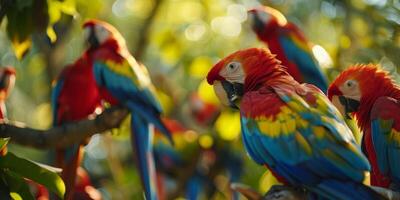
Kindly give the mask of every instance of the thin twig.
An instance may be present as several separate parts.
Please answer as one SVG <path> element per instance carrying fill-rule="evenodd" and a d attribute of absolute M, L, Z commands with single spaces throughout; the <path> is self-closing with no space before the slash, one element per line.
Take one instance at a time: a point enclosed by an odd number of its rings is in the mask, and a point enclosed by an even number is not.
<path fill-rule="evenodd" d="M 136 59 L 140 61 L 142 58 L 143 54 L 145 51 L 148 43 L 150 32 L 151 26 L 153 23 L 155 17 L 162 2 L 162 0 L 155 0 L 154 5 L 151 11 L 149 16 L 146 19 L 143 24 L 143 26 L 140 30 L 138 42 L 134 51 L 134 55 Z"/>

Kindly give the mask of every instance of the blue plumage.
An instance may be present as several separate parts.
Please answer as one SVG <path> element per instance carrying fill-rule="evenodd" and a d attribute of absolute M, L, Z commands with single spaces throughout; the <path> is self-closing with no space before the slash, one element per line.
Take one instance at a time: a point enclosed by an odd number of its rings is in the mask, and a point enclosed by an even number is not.
<path fill-rule="evenodd" d="M 286 35 L 282 35 L 279 39 L 282 46 L 284 52 L 286 56 L 289 61 L 296 64 L 305 82 L 312 84 L 318 87 L 324 92 L 326 92 L 328 85 L 326 77 L 323 74 L 318 65 L 312 56 L 310 51 L 308 52 L 301 48 L 297 45 L 295 43 L 291 38 Z"/>
<path fill-rule="evenodd" d="M 249 113 L 242 110 L 241 119 L 242 134 L 246 149 L 250 155 L 257 163 L 267 165 L 274 173 L 279 175 L 278 179 L 283 180 L 291 185 L 305 187 L 315 196 L 319 199 L 323 198 L 332 199 L 376 199 L 380 197 L 366 186 L 362 184 L 364 173 L 370 170 L 368 162 L 355 142 L 350 131 L 335 109 L 327 103 L 327 99 L 320 95 L 314 94 L 320 105 L 314 105 L 301 98 L 296 94 L 287 95 L 283 92 L 276 92 L 280 95 L 272 94 L 256 94 L 266 96 L 258 99 L 269 99 L 273 96 L 278 97 L 282 103 L 270 106 L 284 106 L 283 111 L 275 116 L 277 121 L 272 120 L 270 125 L 271 129 L 264 128 L 263 121 L 272 119 L 268 117 L 248 118 Z M 258 102 L 253 102 L 245 96 L 242 103 L 257 106 Z M 306 120 L 306 125 L 300 124 L 299 120 Z M 276 133 L 268 132 L 272 129 L 279 129 Z M 281 123 L 276 127 L 272 123 Z M 354 191 L 359 193 L 356 197 Z"/>

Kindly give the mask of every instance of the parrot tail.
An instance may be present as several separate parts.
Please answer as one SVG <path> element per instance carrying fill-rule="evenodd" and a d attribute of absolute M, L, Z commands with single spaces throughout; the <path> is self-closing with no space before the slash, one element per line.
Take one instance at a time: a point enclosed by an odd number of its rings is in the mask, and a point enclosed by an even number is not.
<path fill-rule="evenodd" d="M 366 200 L 381 200 L 385 199 L 384 197 L 369 187 L 361 183 L 351 182 L 344 182 L 344 181 L 328 179 L 329 180 L 324 180 L 315 188 L 317 193 L 321 193 L 326 194 L 330 197 L 334 197 L 334 199 L 338 199 L 357 200 L 361 199 Z"/>
<path fill-rule="evenodd" d="M 160 115 L 153 112 L 147 112 L 145 108 L 138 106 L 133 103 L 129 102 L 126 102 L 126 104 L 131 111 L 137 113 L 139 113 L 146 121 L 151 123 L 158 129 L 160 130 L 160 132 L 164 134 L 168 139 L 173 146 L 174 144 L 171 132 L 168 129 L 162 121 Z"/>
<path fill-rule="evenodd" d="M 74 189 L 76 180 L 78 167 L 79 167 L 83 157 L 84 149 L 83 150 L 84 145 L 74 145 L 73 147 L 66 149 L 57 149 L 56 152 L 56 161 L 57 166 L 63 168 L 61 176 L 64 181 L 66 189 L 66 194 L 65 192 L 64 199 L 67 200 L 72 200 L 73 198 Z"/>
<path fill-rule="evenodd" d="M 146 120 L 136 113 L 132 112 L 131 117 L 131 139 L 132 145 L 134 150 L 135 160 L 138 167 L 142 183 L 142 187 L 145 192 L 145 200 L 157 200 L 157 183 L 155 171 L 154 161 L 152 148 L 153 132 L 153 128 Z"/>
<path fill-rule="evenodd" d="M 200 175 L 195 174 L 189 179 L 186 188 L 186 198 L 189 200 L 196 200 L 200 197 L 199 196 L 203 189 L 203 184 L 201 178 L 198 176 Z"/>

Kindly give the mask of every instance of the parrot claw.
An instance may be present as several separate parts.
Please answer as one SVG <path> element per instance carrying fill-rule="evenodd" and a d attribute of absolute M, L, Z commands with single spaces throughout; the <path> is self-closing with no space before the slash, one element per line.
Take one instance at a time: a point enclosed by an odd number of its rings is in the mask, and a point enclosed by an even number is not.
<path fill-rule="evenodd" d="M 307 199 L 306 196 L 306 192 L 303 188 L 288 186 L 279 185 L 275 185 L 271 187 L 271 188 L 265 195 L 263 199 L 266 200 L 303 200 Z"/>

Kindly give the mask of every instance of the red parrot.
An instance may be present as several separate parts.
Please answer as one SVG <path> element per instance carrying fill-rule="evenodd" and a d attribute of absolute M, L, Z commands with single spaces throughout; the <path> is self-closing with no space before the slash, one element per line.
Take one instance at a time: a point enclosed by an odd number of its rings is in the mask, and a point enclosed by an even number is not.
<path fill-rule="evenodd" d="M 6 117 L 6 111 L 5 102 L 10 93 L 10 92 L 14 86 L 15 82 L 15 78 L 16 74 L 15 69 L 11 67 L 1 67 L 0 70 L 0 119 L 5 119 Z"/>
<path fill-rule="evenodd" d="M 6 119 L 6 113 L 7 115 L 6 109 L 5 102 L 11 91 L 14 86 L 15 82 L 16 73 L 14 68 L 10 67 L 1 67 L 0 70 L 0 121 Z M 0 151 L 0 155 L 5 155 L 7 152 L 7 148 L 5 145 Z"/>
<path fill-rule="evenodd" d="M 371 176 L 371 185 L 388 188 L 400 192 L 400 86 L 395 84 L 389 75 L 385 72 L 379 69 L 376 65 L 369 64 L 367 65 L 356 65 L 349 68 L 344 71 L 333 81 L 328 90 L 328 97 L 339 109 L 345 115 L 350 118 L 349 113 L 356 117 L 357 123 L 363 132 L 362 147 L 367 156 L 372 167 Z"/>
<path fill-rule="evenodd" d="M 131 140 L 134 151 L 135 158 L 139 171 L 146 199 L 152 200 L 157 198 L 157 191 L 153 152 L 152 145 L 154 127 L 158 128 L 172 143 L 171 135 L 169 131 L 161 120 L 162 109 L 156 97 L 155 90 L 147 70 L 145 66 L 138 63 L 128 50 L 125 40 L 119 32 L 111 25 L 105 22 L 97 20 L 90 20 L 84 23 L 83 27 L 85 35 L 85 40 L 89 46 L 87 50 L 91 61 L 96 83 L 101 90 L 102 97 L 112 105 L 119 105 L 124 106 L 129 109 L 131 116 Z"/>
<path fill-rule="evenodd" d="M 82 57 L 77 60 L 74 64 L 68 66 L 63 70 L 56 83 L 53 89 L 52 95 L 53 115 L 53 125 L 58 126 L 67 123 L 84 119 L 95 112 L 101 105 L 99 90 L 96 84 L 93 73 L 93 68 L 85 52 Z M 77 170 L 83 157 L 83 148 L 87 141 L 83 141 L 68 148 L 60 148 L 56 150 L 56 165 L 63 169 L 61 177 L 62 176 L 66 186 L 65 200 L 72 199 Z"/>
<path fill-rule="evenodd" d="M 277 57 L 287 69 L 287 72 L 297 81 L 301 83 L 309 83 L 313 84 L 319 88 L 325 93 L 327 89 L 327 79 L 323 74 L 320 67 L 313 56 L 310 44 L 299 28 L 294 24 L 286 20 L 285 16 L 277 10 L 270 7 L 264 6 L 249 10 L 250 19 L 252 20 L 252 27 L 260 40 L 267 44 L 271 52 L 277 56 Z"/>
<path fill-rule="evenodd" d="M 304 188 L 308 190 L 310 198 L 325 199 L 381 199 L 380 195 L 362 183 L 365 178 L 365 174 L 370 170 L 370 165 L 358 146 L 350 130 L 335 107 L 318 88 L 310 84 L 300 84 L 288 74 L 285 67 L 281 65 L 279 60 L 266 49 L 251 48 L 235 52 L 223 59 L 213 66 L 207 76 L 208 83 L 214 86 L 215 93 L 222 103 L 240 110 L 240 119 L 242 135 L 245 148 L 250 156 L 255 162 L 268 168 L 280 182 L 291 186 Z"/>
<path fill-rule="evenodd" d="M 191 113 L 198 124 L 205 126 L 209 126 L 213 124 L 220 113 L 220 109 L 218 106 L 208 102 L 206 102 L 202 99 L 199 96 L 196 92 L 193 92 L 190 96 L 189 101 L 190 109 Z"/>

